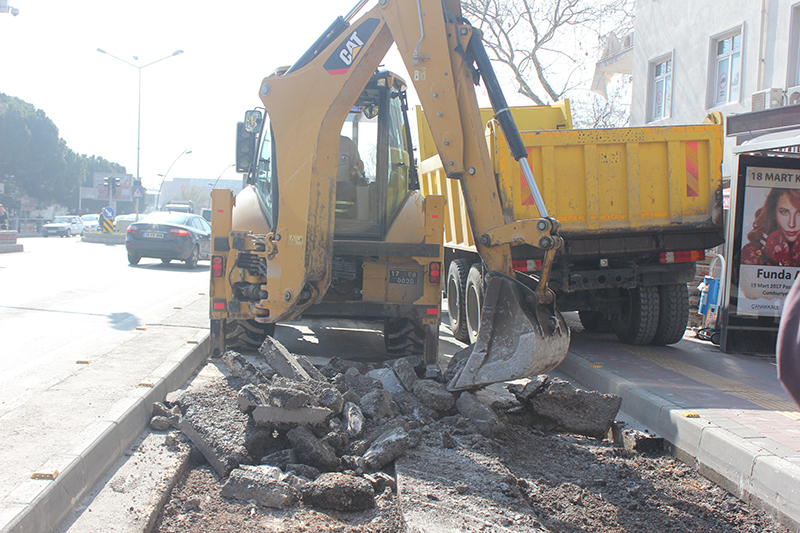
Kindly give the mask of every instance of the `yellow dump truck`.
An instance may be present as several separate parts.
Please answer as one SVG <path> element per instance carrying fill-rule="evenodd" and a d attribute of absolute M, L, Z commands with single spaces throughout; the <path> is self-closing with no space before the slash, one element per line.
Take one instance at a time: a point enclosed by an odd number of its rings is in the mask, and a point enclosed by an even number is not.
<path fill-rule="evenodd" d="M 573 129 L 567 101 L 552 105 L 512 109 L 537 184 L 551 217 L 558 220 L 564 244 L 553 263 L 549 286 L 555 293 L 560 311 L 578 311 L 584 328 L 590 331 L 614 331 L 623 343 L 669 345 L 683 338 L 689 313 L 687 282 L 694 278 L 696 261 L 704 258 L 704 250 L 723 243 L 721 175 L 722 125 L 711 115 L 703 125 L 585 130 Z M 439 157 L 434 153 L 422 110 L 417 109 L 420 155 L 420 180 L 423 194 L 445 195 L 448 201 L 445 211 L 445 287 L 452 331 L 459 340 L 472 343 L 477 338 L 486 270 L 475 248 L 476 236 L 484 246 L 492 235 L 472 235 L 458 180 L 446 179 Z M 486 135 L 506 224 L 540 216 L 529 186 L 510 152 L 505 136 L 486 110 Z M 537 274 L 541 271 L 542 250 L 510 235 L 514 270 Z"/>

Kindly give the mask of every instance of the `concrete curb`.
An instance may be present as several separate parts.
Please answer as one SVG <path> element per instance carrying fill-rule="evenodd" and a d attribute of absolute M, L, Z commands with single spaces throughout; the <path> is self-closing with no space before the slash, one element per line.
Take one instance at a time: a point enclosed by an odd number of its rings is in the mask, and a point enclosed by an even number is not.
<path fill-rule="evenodd" d="M 4 253 L 23 252 L 23 244 L 0 244 L 0 253 Z"/>
<path fill-rule="evenodd" d="M 624 379 L 607 370 L 592 367 L 587 359 L 570 352 L 557 369 L 589 388 L 622 396 L 621 410 L 660 435 L 674 447 L 673 452 L 679 459 L 694 467 L 703 475 L 748 503 L 763 510 L 791 528 L 800 527 L 800 454 L 783 446 L 707 409 L 691 408 L 700 418 L 689 418 L 683 415 L 688 410 L 667 398 L 672 394 L 647 390 L 640 384 Z"/>
<path fill-rule="evenodd" d="M 130 395 L 117 401 L 102 419 L 98 419 L 81 432 L 81 443 L 68 453 L 54 456 L 41 469 L 45 471 L 58 470 L 58 474 L 54 480 L 32 479 L 24 483 L 11 494 L 11 499 L 18 503 L 0 519 L 0 533 L 41 533 L 55 530 L 76 504 L 88 494 L 109 468 L 126 452 L 148 425 L 153 402 L 164 401 L 167 393 L 180 388 L 207 358 L 210 344 L 209 336 L 206 332 L 202 339 L 178 351 L 141 382 L 141 386 Z"/>

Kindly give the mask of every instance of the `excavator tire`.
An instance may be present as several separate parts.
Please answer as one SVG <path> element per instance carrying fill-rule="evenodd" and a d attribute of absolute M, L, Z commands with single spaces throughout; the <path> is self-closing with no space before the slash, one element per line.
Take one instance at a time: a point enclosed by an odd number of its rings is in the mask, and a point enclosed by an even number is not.
<path fill-rule="evenodd" d="M 658 285 L 659 301 L 659 315 L 657 328 L 651 344 L 663 346 L 676 343 L 683 338 L 687 325 L 689 313 L 689 301 L 688 288 L 686 284 Z"/>
<path fill-rule="evenodd" d="M 450 322 L 450 328 L 454 337 L 458 340 L 465 343 L 469 343 L 469 333 L 467 329 L 465 300 L 467 279 L 469 272 L 469 262 L 463 259 L 458 259 L 451 262 L 448 271 L 447 288 L 448 311 Z"/>
<path fill-rule="evenodd" d="M 272 323 L 268 324 L 258 322 L 254 320 L 228 320 L 225 324 L 225 341 L 226 349 L 241 349 L 243 348 L 255 350 L 259 349 L 267 336 L 274 336 L 276 324 Z"/>
<path fill-rule="evenodd" d="M 581 323 L 585 331 L 591 333 L 607 333 L 612 331 L 613 325 L 611 317 L 607 314 L 596 311 L 579 311 L 579 315 Z"/>
<path fill-rule="evenodd" d="M 482 269 L 480 263 L 474 263 L 470 268 L 467 279 L 465 294 L 466 292 L 465 305 L 466 324 L 469 338 L 466 342 L 471 344 L 477 341 L 480 324 L 481 312 L 484 294 L 484 283 Z"/>
<path fill-rule="evenodd" d="M 623 302 L 621 313 L 614 319 L 614 331 L 621 342 L 633 345 L 645 345 L 651 343 L 657 330 L 659 313 L 659 293 L 657 287 L 639 287 L 623 291 Z"/>
<path fill-rule="evenodd" d="M 384 340 L 387 354 L 393 357 L 400 357 L 410 355 L 424 354 L 425 333 L 425 329 L 421 321 L 414 319 L 388 317 L 384 319 Z"/>

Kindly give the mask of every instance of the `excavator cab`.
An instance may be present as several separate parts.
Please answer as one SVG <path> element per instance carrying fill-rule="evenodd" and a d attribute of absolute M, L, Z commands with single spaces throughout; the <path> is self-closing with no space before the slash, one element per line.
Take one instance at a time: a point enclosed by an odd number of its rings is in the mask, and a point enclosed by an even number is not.
<path fill-rule="evenodd" d="M 408 124 L 405 81 L 389 71 L 378 71 L 372 78 L 349 113 L 341 131 L 337 169 L 334 239 L 382 240 L 397 215 L 411 188 L 418 189 Z"/>

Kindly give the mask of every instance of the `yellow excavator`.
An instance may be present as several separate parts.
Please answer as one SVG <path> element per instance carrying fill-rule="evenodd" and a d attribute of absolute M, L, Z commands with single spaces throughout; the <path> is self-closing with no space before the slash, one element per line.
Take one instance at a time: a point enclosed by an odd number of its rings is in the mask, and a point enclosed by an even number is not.
<path fill-rule="evenodd" d="M 547 372 L 563 361 L 569 347 L 569 330 L 546 283 L 555 254 L 562 245 L 558 222 L 549 216 L 526 160 L 527 154 L 483 46 L 480 32 L 463 18 L 459 0 L 383 0 L 356 19 L 368 1 L 362 0 L 344 17 L 339 17 L 293 65 L 279 69 L 262 80 L 258 93 L 263 107 L 248 111 L 237 129 L 237 169 L 245 174 L 246 186 L 235 198 L 227 188 L 212 191 L 212 248 L 210 301 L 212 357 L 233 346 L 259 346 L 277 323 L 309 317 L 383 319 L 386 349 L 390 355 L 422 354 L 428 366 L 436 365 L 441 306 L 443 219 L 447 206 L 443 195 L 424 196 L 420 195 L 407 112 L 406 83 L 399 75 L 378 69 L 391 45 L 395 42 L 423 108 L 447 178 L 460 181 L 472 232 L 485 270 L 484 291 L 479 335 L 447 388 L 464 390 Z M 474 87 L 481 81 L 536 201 L 539 218 L 516 221 L 503 214 Z M 537 278 L 512 270 L 511 246 L 524 243 L 544 249 L 543 266 Z"/>

